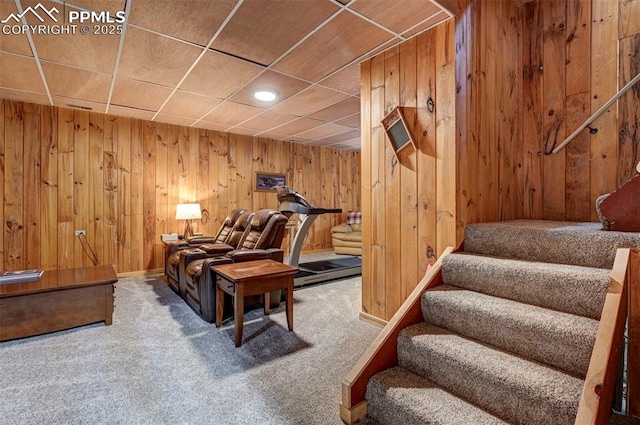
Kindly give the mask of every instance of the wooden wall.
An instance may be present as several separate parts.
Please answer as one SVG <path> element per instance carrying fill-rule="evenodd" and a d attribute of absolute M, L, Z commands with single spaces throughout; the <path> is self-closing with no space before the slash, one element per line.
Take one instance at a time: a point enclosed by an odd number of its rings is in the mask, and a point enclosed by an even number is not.
<path fill-rule="evenodd" d="M 161 269 L 163 265 L 161 233 L 182 232 L 185 222 L 175 220 L 175 205 L 184 202 L 198 202 L 211 213 L 207 224 L 195 221 L 195 230 L 213 234 L 231 209 L 242 207 L 250 209 L 278 208 L 276 194 L 253 191 L 255 171 L 286 173 L 290 187 L 298 191 L 316 205 L 342 208 L 345 212 L 360 207 L 360 153 L 335 150 L 76 110 L 0 100 L 0 148 L 3 207 L 0 211 L 2 268 L 8 270 L 41 267 L 48 269 L 75 267 L 92 264 L 74 230 L 87 230 L 87 239 L 103 264 L 113 263 L 119 272 Z M 346 214 L 323 215 L 315 222 L 302 250 L 331 249 L 330 227 L 344 220 Z"/>
<path fill-rule="evenodd" d="M 616 189 L 634 175 L 639 158 L 640 85 L 635 87 L 593 124 L 599 131 L 593 135 L 586 131 L 558 154 L 547 154 L 640 71 L 640 0 L 622 1 L 586 0 L 531 1 L 519 7 L 512 1 L 476 0 L 444 1 L 457 18 L 362 64 L 362 196 L 364 232 L 363 313 L 388 320 L 424 272 L 426 266 L 449 245 L 457 245 L 464 240 L 464 228 L 468 223 L 509 220 L 518 218 L 587 221 L 598 221 L 594 201 L 599 195 Z M 412 133 L 418 141 L 418 150 L 396 164 L 380 125 L 380 119 L 396 105 L 416 114 Z M 434 115 L 427 112 L 425 97 L 433 96 L 436 107 Z"/>
<path fill-rule="evenodd" d="M 455 101 L 451 94 L 455 93 L 454 66 L 454 25 L 451 21 L 361 64 L 362 104 L 362 152 L 363 264 L 363 313 L 388 320 L 416 285 L 428 266 L 446 247 L 456 243 L 455 209 L 456 165 L 455 154 Z M 380 123 L 383 117 L 397 105 L 402 106 L 418 149 L 404 149 L 397 160 Z M 426 105 L 430 99 L 434 102 L 435 110 L 430 113 Z"/>

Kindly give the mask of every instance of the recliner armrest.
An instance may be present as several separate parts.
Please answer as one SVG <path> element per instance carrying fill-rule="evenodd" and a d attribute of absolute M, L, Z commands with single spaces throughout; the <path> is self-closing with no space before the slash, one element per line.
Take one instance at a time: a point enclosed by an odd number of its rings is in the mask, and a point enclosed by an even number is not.
<path fill-rule="evenodd" d="M 230 258 L 235 262 L 243 262 L 259 260 L 266 259 L 271 259 L 271 251 L 264 249 L 256 249 L 252 250 L 235 250 L 227 253 L 226 256 Z"/>
<path fill-rule="evenodd" d="M 345 223 L 343 223 L 333 227 L 330 229 L 331 233 L 348 233 L 352 232 L 352 229 L 350 225 Z"/>
<path fill-rule="evenodd" d="M 203 244 L 212 243 L 215 241 L 215 237 L 211 236 L 194 236 L 196 237 L 191 237 L 186 240 L 190 245 L 198 245 Z"/>
<path fill-rule="evenodd" d="M 199 248 L 192 248 L 190 249 L 185 249 L 180 252 L 180 263 L 186 265 L 192 261 L 207 258 L 212 256 L 205 251 Z"/>
<path fill-rule="evenodd" d="M 234 249 L 231 245 L 218 243 L 214 244 L 215 243 L 206 243 L 208 244 L 203 244 L 199 246 L 200 249 L 211 255 L 223 255 L 233 250 Z"/>

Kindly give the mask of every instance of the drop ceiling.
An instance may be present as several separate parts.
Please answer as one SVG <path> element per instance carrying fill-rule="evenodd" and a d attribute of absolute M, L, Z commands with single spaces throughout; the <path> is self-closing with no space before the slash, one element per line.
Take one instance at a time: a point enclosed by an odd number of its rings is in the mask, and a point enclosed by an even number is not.
<path fill-rule="evenodd" d="M 97 112 L 241 134 L 349 150 L 360 150 L 360 100 L 359 63 L 449 18 L 450 14 L 433 0 L 76 0 L 72 2 L 20 0 L 0 0 L 0 20 L 4 20 L 0 37 L 0 98 L 66 107 L 74 107 Z M 259 88 L 274 88 L 280 96 L 273 102 L 261 102 L 252 98 L 253 91 Z M 69 22 L 72 11 L 95 12 L 92 22 Z M 21 25 L 42 25 L 45 29 L 29 35 L 21 32 Z M 65 26 L 76 34 L 50 33 Z M 117 23 L 118 13 L 124 13 L 124 24 Z M 89 34 L 82 34 L 82 23 L 87 25 Z"/>

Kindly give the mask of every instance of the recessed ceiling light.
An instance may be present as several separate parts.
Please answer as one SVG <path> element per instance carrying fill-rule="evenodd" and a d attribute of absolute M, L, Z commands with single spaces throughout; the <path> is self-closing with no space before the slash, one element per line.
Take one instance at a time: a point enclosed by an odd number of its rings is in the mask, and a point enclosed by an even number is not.
<path fill-rule="evenodd" d="M 253 92 L 254 97 L 259 101 L 270 102 L 276 99 L 278 94 L 276 90 L 270 89 L 266 89 L 262 88 L 264 89 L 258 89 Z"/>

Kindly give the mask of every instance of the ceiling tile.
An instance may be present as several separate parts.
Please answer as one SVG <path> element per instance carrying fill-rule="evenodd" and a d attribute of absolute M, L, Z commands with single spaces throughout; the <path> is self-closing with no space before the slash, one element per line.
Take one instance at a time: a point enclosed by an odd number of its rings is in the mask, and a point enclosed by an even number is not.
<path fill-rule="evenodd" d="M 261 138 L 277 140 L 283 140 L 288 136 L 285 134 L 279 133 L 271 131 L 267 131 L 269 132 L 260 133 L 259 136 Z"/>
<path fill-rule="evenodd" d="M 440 12 L 432 16 L 432 17 L 416 26 L 403 33 L 402 32 L 403 37 L 408 38 L 412 37 L 420 32 L 445 21 L 451 17 L 441 10 Z"/>
<path fill-rule="evenodd" d="M 89 34 L 81 34 L 79 28 L 75 28 L 75 33 L 53 34 L 33 34 L 32 38 L 39 58 L 45 60 L 96 72 L 107 73 L 112 73 L 115 65 L 115 59 L 121 35 L 115 34 L 94 34 L 91 25 Z M 60 24 L 64 26 L 62 19 L 66 19 L 68 11 L 63 5 L 46 0 L 37 1 L 33 0 L 22 0 L 23 8 L 35 6 L 39 3 L 50 11 L 54 6 L 59 12 L 58 17 Z M 28 14 L 28 22 L 35 24 L 40 24 L 33 15 Z M 123 2 L 118 4 L 124 6 Z"/>
<path fill-rule="evenodd" d="M 4 88 L 0 88 L 0 99 L 6 99 L 38 104 L 49 104 L 49 100 L 46 94 L 41 94 L 15 90 Z"/>
<path fill-rule="evenodd" d="M 359 130 L 353 130 L 334 135 L 327 137 L 324 138 L 324 140 L 331 141 L 336 143 L 349 141 L 355 139 L 359 139 L 361 135 Z"/>
<path fill-rule="evenodd" d="M 111 78 L 109 75 L 96 73 L 53 63 L 43 62 L 41 64 L 51 94 L 61 96 L 106 104 L 108 99 L 109 92 L 111 84 Z"/>
<path fill-rule="evenodd" d="M 360 64 L 355 63 L 350 65 L 330 76 L 324 79 L 319 83 L 322 85 L 328 87 L 354 95 L 360 95 Z"/>
<path fill-rule="evenodd" d="M 61 7 L 68 9 L 74 8 L 74 5 L 78 9 L 82 9 L 99 12 L 104 11 L 110 12 L 111 16 L 115 16 L 116 11 L 124 11 L 126 1 L 122 0 L 74 0 L 71 2 L 66 3 Z M 63 8 L 59 10 L 63 13 Z M 137 3 L 140 0 L 136 0 Z"/>
<path fill-rule="evenodd" d="M 200 95 L 184 91 L 178 90 L 173 95 L 161 111 L 163 115 L 165 114 L 199 119 L 211 111 L 215 107 L 221 103 L 220 99 Z"/>
<path fill-rule="evenodd" d="M 142 119 L 147 120 L 151 120 L 155 114 L 154 112 L 141 109 L 131 108 L 111 104 L 107 112 L 108 113 L 114 115 Z"/>
<path fill-rule="evenodd" d="M 260 109 L 228 101 L 223 103 L 210 114 L 205 117 L 204 120 L 211 121 L 222 124 L 237 125 L 250 118 L 262 112 Z"/>
<path fill-rule="evenodd" d="M 271 111 L 267 111 L 263 113 L 254 117 L 249 120 L 242 123 L 241 125 L 244 127 L 261 130 L 268 130 L 272 128 L 295 120 L 297 117 L 291 115 L 279 114 Z"/>
<path fill-rule="evenodd" d="M 350 127 L 356 128 L 360 128 L 361 122 L 361 116 L 359 112 L 358 113 L 345 118 L 340 120 L 334 121 L 338 124 Z"/>
<path fill-rule="evenodd" d="M 136 0 L 132 2 L 129 23 L 183 40 L 203 46 L 207 45 L 233 8 L 237 0 L 182 0 L 178 1 Z"/>
<path fill-rule="evenodd" d="M 260 107 L 270 106 L 286 99 L 298 92 L 310 86 L 310 84 L 299 79 L 295 78 L 279 73 L 268 70 L 261 74 L 235 94 L 229 99 L 235 102 Z M 278 98 L 273 102 L 267 103 L 259 101 L 253 97 L 253 91 L 259 88 L 270 88 L 278 91 Z"/>
<path fill-rule="evenodd" d="M 316 32 L 275 65 L 273 69 L 310 81 L 315 82 L 352 61 L 356 58 L 386 41 L 392 37 L 389 33 L 377 27 L 363 19 L 347 11 L 343 11 L 335 18 Z M 361 36 L 366 33 L 366 37 Z"/>
<path fill-rule="evenodd" d="M 228 130 L 234 134 L 238 134 L 242 135 L 253 136 L 258 132 L 256 129 L 254 129 L 243 127 L 234 127 Z"/>
<path fill-rule="evenodd" d="M 103 113 L 106 111 L 106 104 L 97 102 L 94 102 L 72 98 L 60 96 L 52 96 L 53 104 L 56 106 L 67 108 L 82 110 Z"/>
<path fill-rule="evenodd" d="M 199 128 L 202 128 L 216 131 L 225 132 L 229 129 L 229 125 L 217 123 L 203 120 L 198 122 L 195 126 Z"/>
<path fill-rule="evenodd" d="M 328 123 L 323 125 L 301 133 L 295 134 L 294 137 L 300 137 L 308 139 L 326 139 L 329 137 L 337 134 L 346 132 L 351 130 L 350 128 L 342 126 L 332 123 Z"/>
<path fill-rule="evenodd" d="M 126 32 L 125 40 L 118 70 L 118 75 L 124 77 L 151 82 L 168 86 L 175 86 L 182 78 L 201 52 L 201 49 L 188 44 L 138 29 L 129 27 Z"/>
<path fill-rule="evenodd" d="M 323 140 L 319 140 L 313 139 L 315 140 L 310 140 L 304 143 L 305 144 L 311 146 L 326 147 L 335 143 Z"/>
<path fill-rule="evenodd" d="M 171 93 L 171 89 L 161 86 L 128 79 L 118 78 L 115 83 L 111 101 L 112 104 L 137 108 L 152 111 L 156 111 L 164 102 Z M 144 96 L 140 96 L 140 93 L 144 93 Z"/>
<path fill-rule="evenodd" d="M 221 33 L 212 46 L 215 49 L 265 65 L 269 65 L 293 46 L 300 39 L 309 33 L 340 8 L 328 0 L 316 1 L 285 0 L 273 1 L 266 6 L 264 0 L 246 0 Z"/>
<path fill-rule="evenodd" d="M 276 127 L 270 131 L 286 134 L 296 134 L 324 124 L 323 122 L 306 118 L 300 118 L 292 122 Z"/>
<path fill-rule="evenodd" d="M 223 99 L 226 98 L 261 72 L 264 68 L 260 66 L 209 50 L 198 63 L 180 87 L 181 89 Z"/>
<path fill-rule="evenodd" d="M 28 56 L 33 56 L 26 35 L 20 33 L 18 34 L 6 34 L 3 32 L 0 36 L 0 50 L 7 52 L 15 53 Z M 17 10 L 15 2 L 2 1 L 0 4 L 0 19 L 6 19 L 11 13 L 15 14 Z M 8 21 L 7 23 L 2 25 L 4 29 L 8 24 L 9 28 L 18 23 L 12 21 Z"/>
<path fill-rule="evenodd" d="M 333 121 L 358 113 L 360 109 L 360 99 L 355 97 L 349 97 L 331 106 L 316 112 L 307 116 L 310 118 L 325 121 Z"/>
<path fill-rule="evenodd" d="M 398 4 L 394 7 L 389 7 L 388 0 L 358 0 L 349 7 L 354 10 L 399 34 L 416 25 L 422 21 L 439 12 L 441 10 L 429 0 L 403 0 L 401 4 Z"/>
<path fill-rule="evenodd" d="M 319 86 L 313 86 L 306 89 L 294 96 L 273 107 L 272 110 L 277 112 L 299 116 L 304 116 L 337 102 L 347 97 L 347 95 Z"/>
<path fill-rule="evenodd" d="M 156 121 L 185 126 L 191 126 L 195 121 L 195 119 L 182 117 L 166 114 L 158 114 L 155 120 Z"/>
<path fill-rule="evenodd" d="M 35 59 L 7 53 L 0 53 L 0 86 L 2 87 L 40 93 L 46 93 L 40 74 L 37 67 Z"/>

